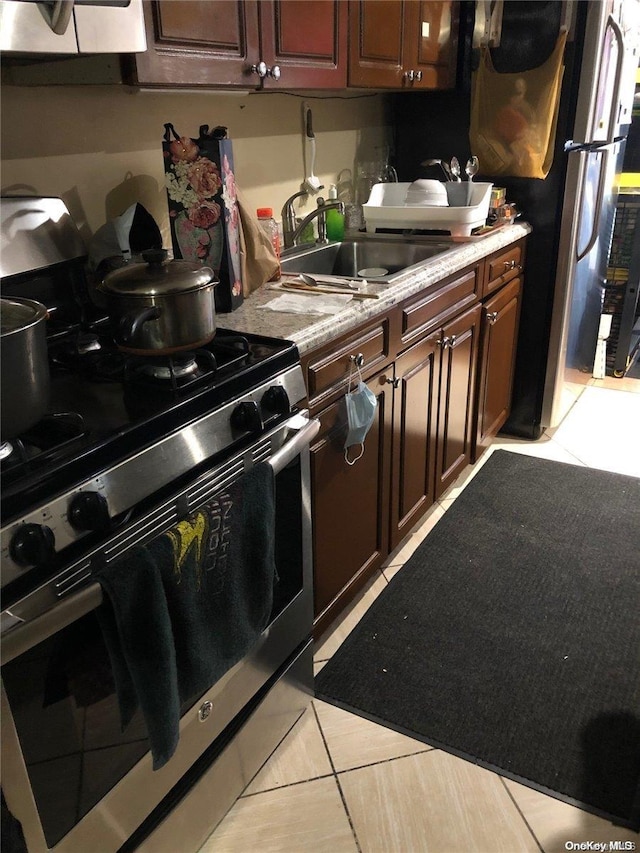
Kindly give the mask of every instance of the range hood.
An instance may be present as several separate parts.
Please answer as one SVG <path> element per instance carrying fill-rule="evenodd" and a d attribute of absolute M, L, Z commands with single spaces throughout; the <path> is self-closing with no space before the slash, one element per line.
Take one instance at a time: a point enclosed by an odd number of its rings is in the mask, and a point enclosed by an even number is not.
<path fill-rule="evenodd" d="M 63 55 L 142 52 L 146 50 L 146 40 L 142 0 L 0 0 L 0 50 L 3 54 L 28 56 L 51 55 Z"/>

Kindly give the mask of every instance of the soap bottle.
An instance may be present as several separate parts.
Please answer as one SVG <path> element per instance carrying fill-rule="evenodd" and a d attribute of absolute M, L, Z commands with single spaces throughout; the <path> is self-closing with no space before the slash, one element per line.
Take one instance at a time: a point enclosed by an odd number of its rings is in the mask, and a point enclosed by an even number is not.
<path fill-rule="evenodd" d="M 334 241 L 341 241 L 344 239 L 345 227 L 344 214 L 337 209 L 331 209 L 326 211 L 325 217 L 326 225 L 326 234 L 328 239 Z M 337 201 L 337 188 L 335 184 L 331 184 L 329 189 L 328 196 L 329 202 Z"/>

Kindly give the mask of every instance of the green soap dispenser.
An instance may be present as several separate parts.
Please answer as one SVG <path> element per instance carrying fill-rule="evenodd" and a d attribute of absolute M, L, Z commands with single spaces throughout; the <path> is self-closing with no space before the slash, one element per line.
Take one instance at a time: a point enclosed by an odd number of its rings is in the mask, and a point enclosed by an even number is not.
<path fill-rule="evenodd" d="M 326 212 L 326 232 L 328 240 L 337 241 L 341 241 L 344 239 L 345 227 L 345 219 L 344 214 L 337 209 L 331 209 Z M 329 189 L 328 196 L 328 202 L 337 201 L 337 188 L 335 184 L 331 184 Z"/>

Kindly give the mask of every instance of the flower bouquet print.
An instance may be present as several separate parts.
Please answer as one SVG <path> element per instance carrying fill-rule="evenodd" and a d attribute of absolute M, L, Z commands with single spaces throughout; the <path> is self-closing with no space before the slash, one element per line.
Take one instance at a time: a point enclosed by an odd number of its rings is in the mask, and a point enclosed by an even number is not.
<path fill-rule="evenodd" d="M 209 133 L 208 125 L 200 125 L 198 139 L 179 135 L 172 124 L 166 123 L 163 150 L 173 252 L 175 258 L 195 261 L 211 267 L 219 279 L 215 292 L 217 311 L 230 312 L 243 302 L 243 290 L 240 257 L 240 222 L 234 173 L 232 146 L 224 127 L 217 127 Z"/>

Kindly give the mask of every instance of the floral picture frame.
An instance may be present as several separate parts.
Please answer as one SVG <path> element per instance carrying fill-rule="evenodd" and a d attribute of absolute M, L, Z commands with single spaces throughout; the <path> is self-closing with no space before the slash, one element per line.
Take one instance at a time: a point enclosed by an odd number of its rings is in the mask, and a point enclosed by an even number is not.
<path fill-rule="evenodd" d="M 182 136 L 167 122 L 163 139 L 163 152 L 173 254 L 174 258 L 194 261 L 211 268 L 219 280 L 215 290 L 216 309 L 224 313 L 234 310 L 243 302 L 243 289 L 240 256 L 240 220 L 234 171 L 232 144 L 224 127 L 218 126 L 210 132 L 208 125 L 200 125 L 198 138 Z"/>

